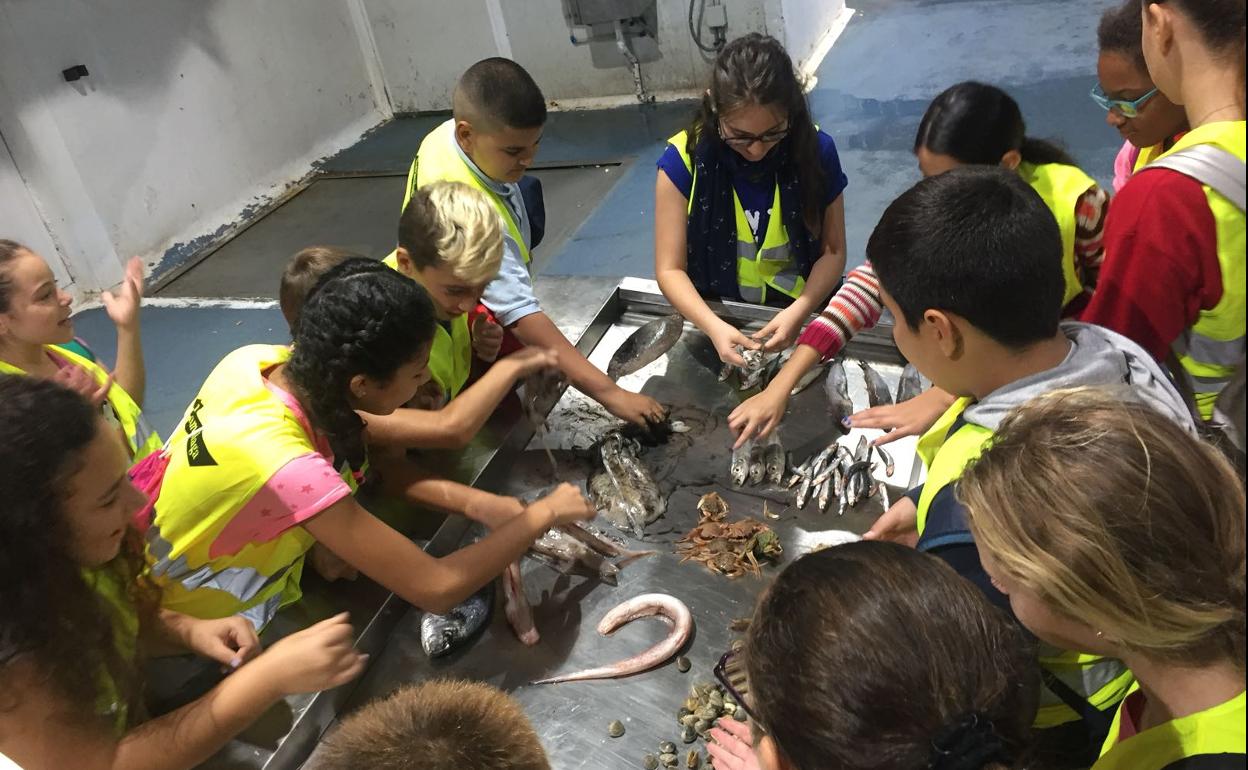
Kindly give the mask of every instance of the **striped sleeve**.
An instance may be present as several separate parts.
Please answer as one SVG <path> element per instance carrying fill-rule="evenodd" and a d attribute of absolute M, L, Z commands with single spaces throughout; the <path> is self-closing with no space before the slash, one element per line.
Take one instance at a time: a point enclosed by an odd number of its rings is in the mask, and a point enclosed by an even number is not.
<path fill-rule="evenodd" d="M 872 265 L 868 262 L 849 273 L 842 285 L 819 316 L 812 321 L 801 334 L 797 344 L 809 345 L 819 351 L 824 361 L 834 357 L 859 330 L 876 325 L 883 311 L 879 290 L 879 282 Z"/>
<path fill-rule="evenodd" d="M 1092 186 L 1076 201 L 1076 231 L 1074 245 L 1075 259 L 1083 286 L 1090 290 L 1095 288 L 1104 256 L 1104 228 L 1110 204 L 1109 194 L 1100 186 Z"/>

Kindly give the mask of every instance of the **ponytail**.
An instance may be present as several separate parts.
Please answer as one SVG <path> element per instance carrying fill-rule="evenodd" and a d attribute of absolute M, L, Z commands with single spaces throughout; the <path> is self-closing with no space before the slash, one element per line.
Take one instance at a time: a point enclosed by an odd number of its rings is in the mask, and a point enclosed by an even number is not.
<path fill-rule="evenodd" d="M 932 101 L 922 119 L 916 136 L 914 150 L 925 149 L 932 153 L 949 156 L 964 164 L 977 165 L 998 165 L 1009 151 L 1018 151 L 1024 161 L 1035 164 L 1057 163 L 1075 166 L 1072 157 L 1053 143 L 1028 137 L 1021 111 L 1016 101 L 1000 88 L 968 80 L 948 88 Z"/>

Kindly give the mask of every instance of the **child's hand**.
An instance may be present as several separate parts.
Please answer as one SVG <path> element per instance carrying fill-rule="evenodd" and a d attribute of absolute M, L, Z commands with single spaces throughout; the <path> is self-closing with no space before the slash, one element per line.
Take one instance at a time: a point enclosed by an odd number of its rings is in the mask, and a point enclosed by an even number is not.
<path fill-rule="evenodd" d="M 505 357 L 504 361 L 515 367 L 514 377 L 517 381 L 540 371 L 558 369 L 558 356 L 556 352 L 547 348 L 527 346 Z"/>
<path fill-rule="evenodd" d="M 729 718 L 721 718 L 709 733 L 712 740 L 707 742 L 707 750 L 713 760 L 715 770 L 759 770 L 760 766 L 753 749 L 752 731 L 748 725 Z"/>
<path fill-rule="evenodd" d="M 124 279 L 117 295 L 104 291 L 101 298 L 108 316 L 119 330 L 131 331 L 137 327 L 144 286 L 143 267 L 140 258 L 136 256 L 131 258 L 127 264 Z"/>
<path fill-rule="evenodd" d="M 471 336 L 472 348 L 476 357 L 486 362 L 492 362 L 496 360 L 504 338 L 504 331 L 502 326 L 490 320 L 484 313 L 474 318 L 471 329 Z"/>
<path fill-rule="evenodd" d="M 879 540 L 895 542 L 912 547 L 916 544 L 918 539 L 917 526 L 917 506 L 908 496 L 903 496 L 878 518 L 867 533 L 863 535 L 863 540 Z"/>
<path fill-rule="evenodd" d="M 308 554 L 307 558 L 311 565 L 318 575 L 327 581 L 332 582 L 342 579 L 353 581 L 358 578 L 358 570 L 347 562 L 339 557 L 322 544 L 314 543 Z"/>
<path fill-rule="evenodd" d="M 440 409 L 444 406 L 446 401 L 444 392 L 436 380 L 431 379 L 419 388 L 407 406 L 411 408 L 429 411 L 435 411 Z"/>
<path fill-rule="evenodd" d="M 644 428 L 651 423 L 663 422 L 667 414 L 667 410 L 653 398 L 640 394 L 631 392 L 617 387 L 613 393 L 603 400 L 603 405 L 613 415 L 618 418 L 638 425 Z"/>
<path fill-rule="evenodd" d="M 95 407 L 101 406 L 106 399 L 113 383 L 113 374 L 109 374 L 104 383 L 99 383 L 92 374 L 77 366 L 71 365 L 60 368 L 52 380 L 58 384 L 80 395 Z"/>
<path fill-rule="evenodd" d="M 917 396 L 900 404 L 873 407 L 851 415 L 849 419 L 850 428 L 877 428 L 889 431 L 873 441 L 878 445 L 888 443 L 907 436 L 924 434 L 956 400 L 953 396 L 938 388 L 933 387 Z"/>
<path fill-rule="evenodd" d="M 369 656 L 356 651 L 353 645 L 354 632 L 347 613 L 342 613 L 285 638 L 275 644 L 252 664 L 269 668 L 266 675 L 280 697 L 302 693 L 309 693 L 334 688 L 355 678 L 363 671 Z"/>
<path fill-rule="evenodd" d="M 770 322 L 752 336 L 754 341 L 762 344 L 762 349 L 767 352 L 775 352 L 789 347 L 797 337 L 806 318 L 806 313 L 799 308 L 795 311 L 795 305 L 776 313 Z"/>
<path fill-rule="evenodd" d="M 717 328 L 707 334 L 711 340 L 722 362 L 739 366 L 745 366 L 744 360 L 736 350 L 737 346 L 752 350 L 760 349 L 760 344 L 745 335 L 739 330 L 725 322 L 720 324 Z"/>
<path fill-rule="evenodd" d="M 591 520 L 596 514 L 595 508 L 577 487 L 565 482 L 560 484 L 555 490 L 540 500 L 537 504 L 544 504 L 550 511 L 552 515 L 550 526 L 556 526 Z"/>
<path fill-rule="evenodd" d="M 730 429 L 738 435 L 732 449 L 737 449 L 753 438 L 765 438 L 778 426 L 784 415 L 789 395 L 782 389 L 768 387 L 737 406 L 729 415 L 728 424 Z"/>
<path fill-rule="evenodd" d="M 236 668 L 259 653 L 262 646 L 251 622 L 241 616 L 232 616 L 225 618 L 209 620 L 189 619 L 185 635 L 186 646 L 193 652 L 232 668 Z"/>

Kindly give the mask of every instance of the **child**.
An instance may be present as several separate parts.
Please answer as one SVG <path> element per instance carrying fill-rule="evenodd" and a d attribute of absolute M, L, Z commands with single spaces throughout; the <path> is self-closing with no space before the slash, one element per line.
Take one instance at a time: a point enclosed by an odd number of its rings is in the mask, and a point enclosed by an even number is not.
<path fill-rule="evenodd" d="M 710 86 L 691 128 L 672 137 L 658 165 L 655 218 L 655 269 L 660 288 L 676 309 L 708 335 L 723 361 L 742 365 L 737 348 L 779 350 L 788 346 L 811 313 L 828 298 L 843 273 L 846 258 L 843 192 L 847 184 L 833 140 L 814 125 L 800 80 L 788 54 L 776 39 L 754 33 L 728 43 L 716 58 Z M 724 298 L 785 308 L 750 339 L 714 314 L 705 300 Z"/>
<path fill-rule="evenodd" d="M 440 180 L 460 181 L 484 193 L 506 223 L 503 263 L 499 275 L 486 286 L 480 308 L 488 320 L 471 325 L 498 322 L 522 344 L 555 350 L 559 366 L 570 383 L 620 418 L 643 426 L 664 419 L 664 408 L 651 398 L 623 390 L 590 362 L 569 342 L 540 307 L 533 291 L 529 265 L 532 231 L 519 181 L 533 161 L 546 119 L 545 99 L 529 74 L 516 63 L 504 58 L 489 58 L 472 65 L 459 80 L 453 96 L 453 117 L 426 135 L 410 169 L 404 207 L 417 189 Z"/>
<path fill-rule="evenodd" d="M 201 763 L 284 696 L 336 687 L 361 673 L 365 657 L 352 650 L 352 627 L 343 614 L 284 639 L 262 654 L 253 628 L 239 617 L 205 621 L 154 608 L 159 599 L 138 575 L 143 562 L 137 536 L 130 527 L 134 514 L 146 501 L 128 480 L 129 453 L 95 408 L 75 393 L 41 378 L 0 375 L 0 423 L 5 429 L 0 446 L 0 497 L 5 501 L 0 526 L 0 708 L 0 751 L 26 768 L 136 768 L 186 770 Z M 193 652 L 237 669 L 204 697 L 136 728 L 142 720 L 140 653 L 167 649 Z"/>
<path fill-rule="evenodd" d="M 352 251 L 330 246 L 312 246 L 304 249 L 296 253 L 287 264 L 281 277 L 279 289 L 279 306 L 291 332 L 292 340 L 305 301 L 313 288 L 323 275 L 346 260 L 364 256 Z"/>
<path fill-rule="evenodd" d="M 1201 417 L 1210 421 L 1218 396 L 1245 360 L 1246 308 L 1244 180 L 1246 152 L 1245 143 L 1244 54 L 1245 6 L 1243 0 L 1143 0 L 1143 51 L 1151 77 L 1162 94 L 1184 108 L 1191 130 L 1145 169 L 1140 169 L 1120 192 L 1106 226 L 1102 286 L 1081 316 L 1081 320 L 1106 326 L 1136 341 L 1159 361 L 1168 360 L 1183 389 L 1190 392 Z M 1160 161 L 1182 167 L 1159 167 Z"/>
<path fill-rule="evenodd" d="M 28 375 L 59 381 L 89 398 L 126 440 L 133 463 L 161 449 L 162 441 L 146 422 L 141 409 L 145 388 L 145 374 L 139 319 L 143 285 L 142 266 L 137 256 L 127 264 L 125 280 L 117 296 L 107 291 L 101 296 L 107 313 L 118 329 L 117 367 L 111 375 L 91 359 L 68 347 L 74 340 L 70 294 L 58 289 L 53 273 L 43 258 L 14 241 L 0 239 L 0 373 Z"/>
<path fill-rule="evenodd" d="M 1195 430 L 1189 410 L 1155 361 L 1131 341 L 1096 326 L 1060 321 L 1064 282 L 1060 259 L 1062 241 L 1056 222 L 1041 198 L 1016 173 L 984 166 L 955 170 L 921 181 L 889 206 L 869 239 L 867 253 L 879 277 L 881 298 L 895 319 L 894 338 L 901 354 L 938 387 L 958 398 L 919 441 L 918 452 L 927 469 L 926 481 L 892 506 L 872 527 L 866 538 L 906 541 L 945 560 L 999 603 L 1006 603 L 984 573 L 956 491 L 963 468 L 981 452 L 1010 408 L 1057 388 L 1087 385 L 1119 386 L 1123 398 L 1141 401 L 1188 430 Z M 1099 715 L 1118 703 L 1130 682 L 1130 674 L 1115 660 L 1055 652 L 1042 660 L 1050 671 L 1073 679 L 1090 708 Z M 1095 734 L 1097 725 L 1077 722 L 1076 714 L 1055 698 L 1047 696 L 1036 721 L 1039 728 L 1068 724 L 1071 731 Z"/>
<path fill-rule="evenodd" d="M 1183 107 L 1175 104 L 1159 92 L 1149 75 L 1142 48 L 1141 0 L 1127 0 L 1118 7 L 1107 10 L 1102 16 L 1097 30 L 1099 50 L 1097 69 L 1099 81 L 1091 96 L 1107 112 L 1106 121 L 1123 136 L 1124 144 L 1115 161 L 1113 188 L 1117 193 L 1135 172 L 1165 152 L 1189 129 Z"/>
<path fill-rule="evenodd" d="M 1245 495 L 1237 470 L 1214 449 L 1146 407 L 1120 399 L 1116 393 L 1084 389 L 1051 394 L 1016 410 L 1001 425 L 992 445 L 963 476 L 961 490 L 986 569 L 1008 597 L 1018 619 L 1041 639 L 1067 648 L 1123 659 L 1139 681 L 1119 707 L 1093 770 L 1159 770 L 1163 768 L 1243 768 L 1245 764 Z"/>
<path fill-rule="evenodd" d="M 593 517 L 593 509 L 576 489 L 566 484 L 507 520 L 484 539 L 441 559 L 433 557 L 362 509 L 352 496 L 365 460 L 365 423 L 358 413 L 385 415 L 406 403 L 428 378 L 426 363 L 435 323 L 433 305 L 418 285 L 377 262 L 353 258 L 323 276 L 302 308 L 293 347 L 261 345 L 246 346 L 228 355 L 207 378 L 160 461 L 166 464 L 146 541 L 152 577 L 164 589 L 163 606 L 197 617 L 210 618 L 241 614 L 261 630 L 281 607 L 297 600 L 304 555 L 315 542 L 416 607 L 443 613 L 484 585 L 525 552 L 533 540 L 552 525 Z"/>
<path fill-rule="evenodd" d="M 1062 242 L 1061 263 L 1064 279 L 1063 304 L 1065 315 L 1072 315 L 1084 306 L 1093 287 L 1102 257 L 1101 234 L 1109 197 L 1063 150 L 1028 136 L 1018 104 L 1000 88 L 968 81 L 950 87 L 935 98 L 922 118 L 913 149 L 924 177 L 965 165 L 999 166 L 1014 171 L 1040 195 L 1058 223 Z M 875 325 L 881 313 L 877 278 L 869 261 L 851 273 L 825 310 L 805 330 L 791 359 L 764 391 L 739 406 L 729 417 L 730 426 L 739 433 L 738 444 L 755 435 L 765 435 L 782 419 L 790 391 L 805 372 L 820 361 L 832 358 L 859 329 Z M 903 405 L 877 407 L 851 417 L 855 427 L 896 429 L 880 442 L 923 431 L 953 400 L 935 388 Z"/>
<path fill-rule="evenodd" d="M 370 703 L 346 718 L 336 732 L 331 732 L 323 744 L 317 766 L 327 770 L 353 770 L 357 768 L 385 770 L 550 770 L 549 762 L 535 732 L 519 704 L 513 698 L 491 686 L 477 682 L 441 680 L 408 686 L 381 700 Z"/>
<path fill-rule="evenodd" d="M 894 544 L 862 542 L 832 547 L 804 556 L 786 567 L 760 599 L 750 624 L 745 650 L 749 708 L 759 763 L 764 770 L 787 770 L 927 768 L 969 770 L 1029 767 L 1032 722 L 1039 683 L 1034 654 L 1022 630 L 989 604 L 984 596 L 937 559 Z M 718 769 L 748 768 L 751 729 L 733 719 L 722 719 L 708 748 Z"/>

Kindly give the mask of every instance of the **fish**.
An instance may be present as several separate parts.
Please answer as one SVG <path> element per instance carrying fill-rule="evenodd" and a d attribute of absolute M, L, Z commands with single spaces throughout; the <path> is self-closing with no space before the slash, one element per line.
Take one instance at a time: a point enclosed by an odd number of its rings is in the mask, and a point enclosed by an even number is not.
<path fill-rule="evenodd" d="M 829 415 L 834 423 L 844 432 L 848 432 L 842 421 L 854 412 L 854 406 L 848 392 L 848 380 L 842 359 L 836 359 L 829 364 L 824 386 L 825 393 L 828 398 Z"/>
<path fill-rule="evenodd" d="M 420 635 L 423 650 L 431 658 L 441 657 L 457 649 L 487 624 L 491 615 L 495 588 L 492 581 L 443 616 L 427 612 L 422 619 Z"/>
<path fill-rule="evenodd" d="M 904 402 L 920 394 L 923 390 L 923 386 L 919 372 L 912 364 L 907 363 L 903 369 L 899 380 L 896 398 L 895 402 L 899 404 Z"/>
<path fill-rule="evenodd" d="M 889 477 L 893 476 L 895 469 L 895 463 L 889 452 L 879 445 L 875 445 L 874 450 L 881 458 L 885 463 L 885 475 Z"/>
<path fill-rule="evenodd" d="M 550 684 L 564 682 L 620 678 L 651 669 L 669 659 L 681 649 L 691 636 L 694 625 L 690 610 L 681 600 L 666 594 L 653 593 L 640 595 L 621 603 L 607 613 L 598 624 L 597 630 L 600 635 L 607 636 L 631 621 L 642 617 L 659 616 L 668 622 L 671 629 L 665 638 L 648 649 L 638 654 L 611 664 L 535 681 L 533 684 Z"/>
<path fill-rule="evenodd" d="M 871 450 L 871 445 L 865 435 L 861 435 L 859 440 L 851 456 L 855 462 L 868 461 Z"/>
<path fill-rule="evenodd" d="M 540 640 L 540 635 L 535 626 L 532 609 L 525 594 L 522 581 L 522 575 L 519 562 L 513 562 L 503 574 L 504 610 L 507 621 L 519 640 L 527 646 L 535 646 Z"/>
<path fill-rule="evenodd" d="M 816 500 L 817 510 L 822 511 L 828 507 L 829 498 L 831 487 L 831 479 L 829 476 L 820 486 Z"/>
<path fill-rule="evenodd" d="M 637 371 L 664 355 L 679 341 L 684 329 L 684 318 L 677 313 L 652 320 L 644 324 L 631 334 L 617 349 L 608 363 L 607 375 L 614 380 Z"/>
<path fill-rule="evenodd" d="M 746 482 L 749 475 L 749 464 L 750 456 L 753 446 L 752 441 L 747 443 L 733 450 L 731 459 L 730 472 L 730 478 L 731 482 L 734 487 L 742 487 Z"/>
<path fill-rule="evenodd" d="M 805 475 L 798 489 L 795 500 L 795 505 L 799 510 L 804 508 L 812 488 L 812 475 Z"/>
<path fill-rule="evenodd" d="M 858 361 L 862 370 L 868 395 L 868 400 L 871 407 L 893 404 L 891 392 L 884 378 L 865 361 Z"/>
<path fill-rule="evenodd" d="M 749 458 L 748 477 L 749 484 L 754 486 L 762 482 L 766 474 L 766 462 L 763 447 L 756 444 L 751 447 Z"/>
<path fill-rule="evenodd" d="M 787 463 L 783 445 L 778 442 L 767 444 L 764 451 L 765 464 L 766 468 L 765 477 L 768 483 L 778 485 L 782 483 Z"/>
<path fill-rule="evenodd" d="M 797 382 L 790 392 L 790 397 L 798 395 L 818 379 L 825 369 L 826 365 L 820 364 L 810 368 Z"/>
<path fill-rule="evenodd" d="M 521 404 L 522 412 L 534 428 L 542 448 L 547 456 L 552 468 L 553 478 L 559 478 L 558 465 L 549 446 L 545 421 L 546 416 L 556 403 L 566 382 L 561 373 L 556 370 L 542 370 L 527 376 L 524 381 L 524 397 Z"/>
<path fill-rule="evenodd" d="M 613 586 L 618 584 L 618 567 L 601 554 L 563 528 L 552 528 L 536 539 L 530 547 L 530 551 L 535 557 L 563 574 L 585 574 Z"/>
<path fill-rule="evenodd" d="M 618 559 L 615 566 L 621 567 L 640 558 L 656 555 L 656 551 L 651 550 L 643 551 L 636 551 L 630 550 L 601 533 L 590 529 L 579 523 L 560 526 L 559 529 L 605 557 Z"/>
<path fill-rule="evenodd" d="M 656 482 L 639 458 L 640 446 L 637 441 L 626 438 L 617 431 L 611 431 L 599 442 L 599 467 L 590 477 L 588 486 L 591 499 L 609 522 L 618 528 L 640 539 L 644 534 L 645 526 L 661 517 L 666 511 L 666 499 L 661 495 Z"/>

